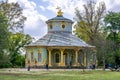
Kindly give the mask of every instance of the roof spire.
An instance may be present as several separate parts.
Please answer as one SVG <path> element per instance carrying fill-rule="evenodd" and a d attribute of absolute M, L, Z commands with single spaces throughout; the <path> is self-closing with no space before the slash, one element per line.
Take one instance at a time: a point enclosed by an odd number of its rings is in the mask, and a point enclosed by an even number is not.
<path fill-rule="evenodd" d="M 61 11 L 61 7 L 56 6 L 58 7 L 55 9 L 58 9 L 57 16 L 64 16 L 62 14 L 64 13 Z"/>

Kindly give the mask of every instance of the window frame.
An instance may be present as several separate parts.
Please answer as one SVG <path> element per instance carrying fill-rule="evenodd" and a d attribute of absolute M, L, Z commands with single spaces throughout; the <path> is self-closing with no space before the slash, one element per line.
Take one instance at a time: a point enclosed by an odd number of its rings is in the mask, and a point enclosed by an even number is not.
<path fill-rule="evenodd" d="M 55 53 L 55 63 L 59 63 L 60 61 L 60 53 L 56 52 L 58 53 Z"/>

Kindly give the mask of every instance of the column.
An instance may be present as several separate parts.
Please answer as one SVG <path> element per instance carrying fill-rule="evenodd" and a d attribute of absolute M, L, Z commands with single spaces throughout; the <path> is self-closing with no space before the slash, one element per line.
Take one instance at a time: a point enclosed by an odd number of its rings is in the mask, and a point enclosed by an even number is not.
<path fill-rule="evenodd" d="M 96 68 L 98 68 L 98 60 L 96 60 Z"/>
<path fill-rule="evenodd" d="M 78 63 L 78 50 L 76 48 L 75 53 L 75 57 L 76 55 L 75 61 L 76 59 L 75 63 L 76 62 L 75 64 L 77 67 Z"/>
<path fill-rule="evenodd" d="M 48 48 L 49 56 L 49 61 L 48 65 L 51 66 L 52 66 L 51 61 L 51 51 L 53 50 L 49 49 Z"/>
<path fill-rule="evenodd" d="M 64 49 L 60 49 L 61 53 L 61 61 L 60 66 L 65 66 L 64 60 L 63 57 Z"/>
<path fill-rule="evenodd" d="M 30 66 L 33 66 L 34 62 L 33 61 L 33 49 L 31 49 L 30 54 Z"/>
<path fill-rule="evenodd" d="M 27 68 L 28 64 L 28 54 L 26 50 L 25 59 L 26 57 L 25 61 L 25 65 Z"/>
<path fill-rule="evenodd" d="M 84 67 L 86 67 L 86 53 L 84 51 Z"/>

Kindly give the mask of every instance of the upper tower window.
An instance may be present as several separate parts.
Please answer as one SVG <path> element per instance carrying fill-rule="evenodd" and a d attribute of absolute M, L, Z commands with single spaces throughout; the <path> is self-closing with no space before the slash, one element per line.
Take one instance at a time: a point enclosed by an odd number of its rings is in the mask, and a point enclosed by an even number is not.
<path fill-rule="evenodd" d="M 50 24 L 50 28 L 52 31 L 53 27 L 52 24 Z"/>
<path fill-rule="evenodd" d="M 63 24 L 62 23 L 62 28 L 65 29 L 65 25 Z"/>
<path fill-rule="evenodd" d="M 48 24 L 49 28 L 52 30 L 53 28 L 52 22 Z"/>
<path fill-rule="evenodd" d="M 63 20 L 61 26 L 63 30 L 64 30 L 66 26 L 65 27 L 65 22 Z"/>

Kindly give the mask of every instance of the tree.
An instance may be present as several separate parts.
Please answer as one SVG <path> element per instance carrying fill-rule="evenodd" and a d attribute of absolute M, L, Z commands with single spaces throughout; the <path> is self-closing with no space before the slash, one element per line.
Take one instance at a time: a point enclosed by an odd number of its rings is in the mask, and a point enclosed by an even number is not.
<path fill-rule="evenodd" d="M 6 65 L 4 64 L 7 64 L 9 62 L 7 53 L 6 52 L 8 47 L 9 41 L 9 32 L 7 28 L 8 28 L 7 21 L 8 21 L 6 17 L 1 13 L 1 10 L 0 13 L 0 67 L 5 67 Z"/>
<path fill-rule="evenodd" d="M 77 24 L 75 26 L 75 31 L 74 31 L 77 36 L 83 39 L 91 44 L 95 45 L 94 44 L 94 41 L 96 38 L 101 32 L 101 26 L 100 28 L 102 18 L 103 18 L 105 10 L 106 9 L 105 4 L 104 2 L 100 2 L 98 7 L 96 7 L 96 3 L 91 1 L 88 1 L 90 2 L 86 2 L 88 3 L 84 5 L 84 12 L 80 12 L 76 7 L 76 13 L 75 11 L 76 16 L 75 19 L 77 22 Z"/>
<path fill-rule="evenodd" d="M 100 37 L 98 39 L 95 43 L 97 50 L 98 54 L 97 52 L 97 57 L 99 61 L 100 66 L 101 65 L 103 65 L 103 70 L 105 70 L 105 65 L 111 63 L 112 62 L 113 64 L 114 60 L 112 56 L 114 54 L 112 53 L 113 49 L 114 48 L 112 48 L 114 44 L 113 41 L 106 39 L 106 33 L 101 33 L 103 34 L 98 36 Z M 111 59 L 112 59 L 112 60 L 111 61 Z"/>
<path fill-rule="evenodd" d="M 0 49 L 0 53 L 2 51 L 3 53 L 3 49 L 6 49 L 7 48 L 7 44 L 9 36 L 8 37 L 9 34 L 7 33 L 9 33 L 7 28 L 8 28 L 7 22 L 7 18 L 0 12 L 0 45 L 1 43 Z"/>
<path fill-rule="evenodd" d="M 106 25 L 105 29 L 108 33 L 109 32 L 108 38 L 112 40 L 116 43 L 119 44 L 120 42 L 120 33 L 119 35 L 120 27 L 120 12 L 108 12 L 108 14 L 106 15 L 104 20 Z"/>
<path fill-rule="evenodd" d="M 8 61 L 14 66 L 14 65 L 18 65 L 22 63 L 20 62 L 19 61 L 24 61 L 24 57 L 19 54 L 20 53 L 24 50 L 24 45 L 26 45 L 30 43 L 32 39 L 29 35 L 26 35 L 22 33 L 16 33 L 19 32 L 23 32 L 24 23 L 26 19 L 26 17 L 24 17 L 22 11 L 23 11 L 19 4 L 17 3 L 8 3 L 8 0 L 4 1 L 1 1 L 0 4 L 0 9 L 1 13 L 0 14 L 4 14 L 2 15 L 5 16 L 7 19 L 7 21 L 4 21 L 2 20 L 1 19 L 4 19 L 2 17 L 0 20 L 4 22 L 1 22 L 0 29 L 1 33 L 0 31 L 0 43 L 4 45 L 0 46 L 0 49 L 3 51 L 1 52 L 0 53 L 2 53 L 2 57 L 1 55 L 0 58 L 2 62 L 7 60 Z M 5 54 L 5 52 L 8 53 L 10 54 L 6 54 Z M 5 60 L 2 59 L 4 58 Z M 7 33 L 8 31 L 8 35 Z M 9 57 L 7 56 L 9 55 Z M 25 62 L 21 62 L 23 63 Z M 4 23 L 6 24 L 3 24 Z"/>
<path fill-rule="evenodd" d="M 120 30 L 120 12 L 108 12 L 108 13 L 105 17 L 104 22 L 105 20 L 106 25 L 109 25 L 105 27 L 107 28 L 107 30 L 111 31 L 109 32 L 114 32 L 112 30 L 116 29 L 114 30 Z"/>
<path fill-rule="evenodd" d="M 98 6 L 96 6 L 96 3 L 91 1 L 88 1 L 90 2 L 86 2 L 88 3 L 84 5 L 84 12 L 80 12 L 76 7 L 76 13 L 75 11 L 76 16 L 75 19 L 77 22 L 75 26 L 75 31 L 74 31 L 76 35 L 86 41 L 90 44 L 96 46 L 97 52 L 97 57 L 99 65 L 102 64 L 104 69 L 104 65 L 105 65 L 107 60 L 106 59 L 108 58 L 106 58 L 109 54 L 108 50 L 109 51 L 111 51 L 110 49 L 112 46 L 111 47 L 112 43 L 113 42 L 106 40 L 107 34 L 108 33 L 104 32 L 104 28 L 103 19 L 105 15 L 105 11 L 106 9 L 105 4 L 104 2 L 100 2 Z"/>
<path fill-rule="evenodd" d="M 120 48 L 119 49 L 120 43 L 120 32 L 119 34 L 120 28 L 120 12 L 108 12 L 108 14 L 106 15 L 104 20 L 106 24 L 105 30 L 108 32 L 109 32 L 107 39 L 115 41 L 114 42 L 114 47 L 113 45 L 114 49 L 114 54 L 115 60 L 115 64 L 120 64 L 120 57 L 118 56 L 120 56 L 119 52 Z"/>
<path fill-rule="evenodd" d="M 5 1 L 1 1 L 0 4 L 0 9 L 4 15 L 5 16 L 8 18 L 8 26 L 10 27 L 8 27 L 10 31 L 16 31 L 14 32 L 19 31 L 23 31 L 24 23 L 26 19 L 26 17 L 24 17 L 22 12 L 23 10 L 18 3 L 8 3 L 8 1 L 3 2 Z"/>
<path fill-rule="evenodd" d="M 18 66 L 21 62 L 18 63 L 18 61 L 21 61 L 20 59 L 21 59 L 22 57 L 21 57 L 21 53 L 23 53 L 25 50 L 24 50 L 24 46 L 30 44 L 32 42 L 33 38 L 29 35 L 28 34 L 23 34 L 23 33 L 16 33 L 16 34 L 13 34 L 10 36 L 9 42 L 11 43 L 9 44 L 9 52 L 11 53 L 9 55 L 10 55 L 10 61 L 13 64 L 13 66 Z M 24 62 L 22 62 L 23 64 Z M 24 60 L 21 60 L 24 61 Z M 24 59 L 24 58 L 23 58 Z"/>

